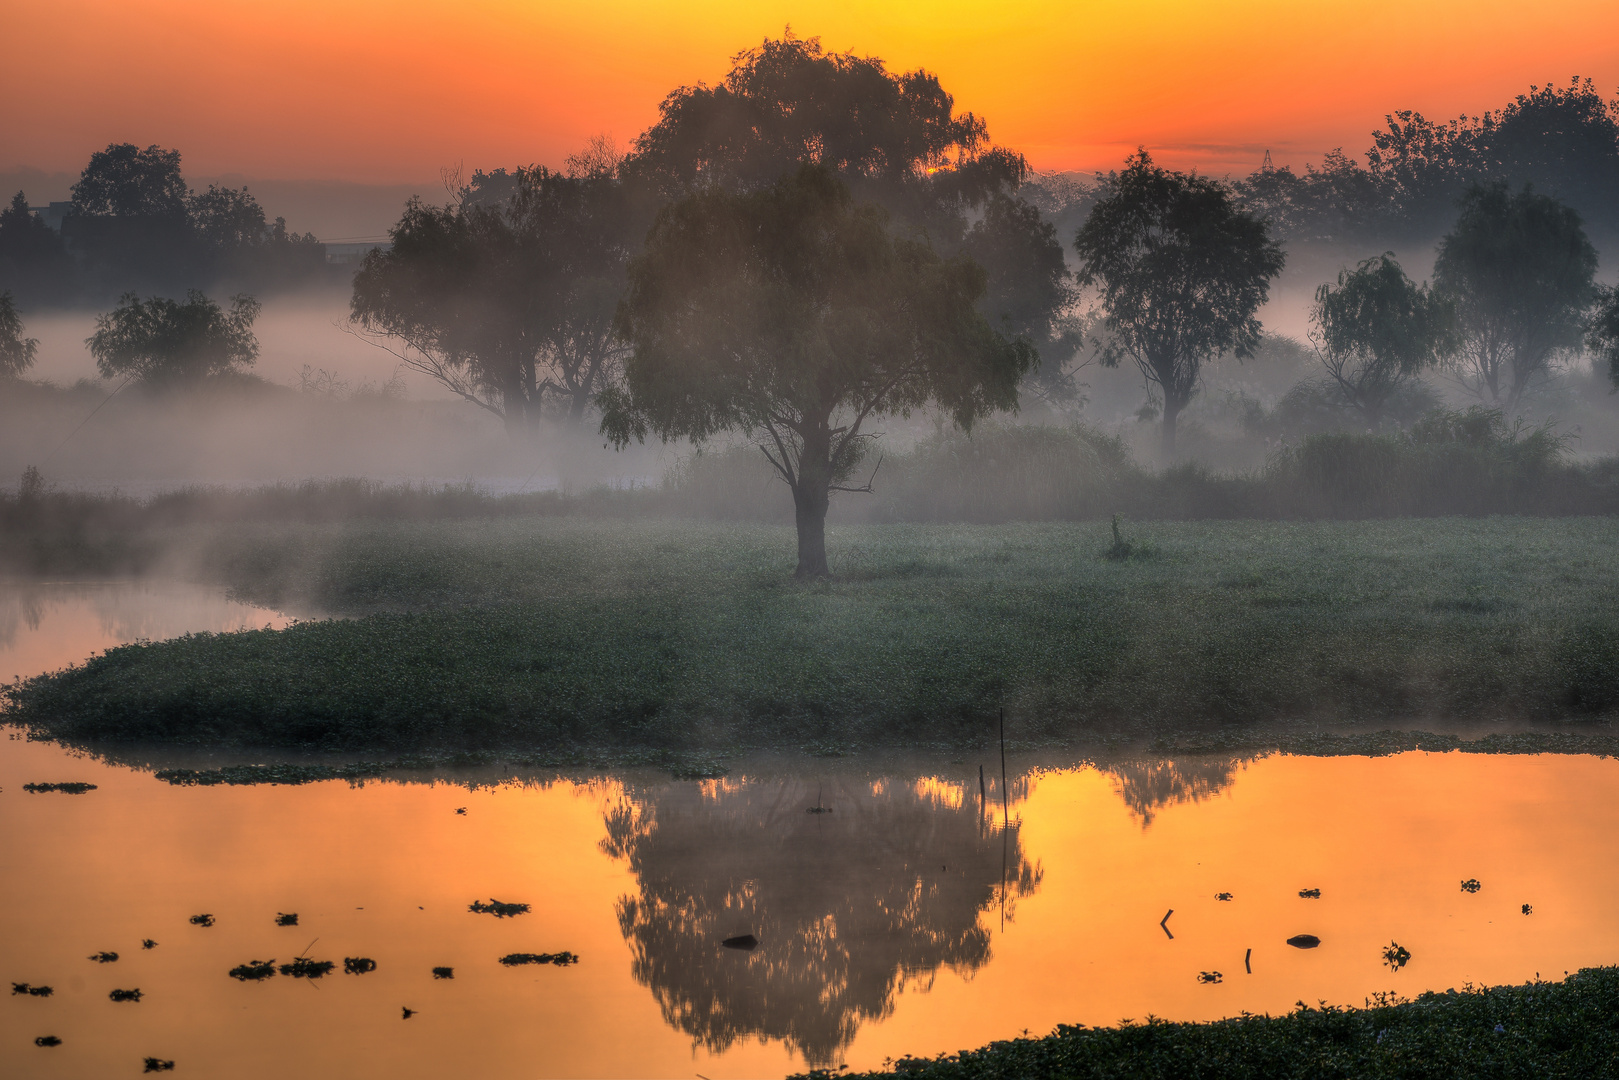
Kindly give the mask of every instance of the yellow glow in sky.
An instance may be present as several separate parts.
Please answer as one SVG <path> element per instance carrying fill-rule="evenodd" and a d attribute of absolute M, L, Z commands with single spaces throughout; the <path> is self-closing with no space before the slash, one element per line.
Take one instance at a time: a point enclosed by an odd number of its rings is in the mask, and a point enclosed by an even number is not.
<path fill-rule="evenodd" d="M 986 117 L 995 141 L 1023 150 L 1040 170 L 1109 168 L 1140 143 L 1171 164 L 1246 173 L 1270 148 L 1279 163 L 1312 161 L 1339 144 L 1358 157 L 1385 113 L 1405 107 L 1443 118 L 1498 106 L 1528 86 L 1592 75 L 1606 96 L 1619 84 L 1619 8 L 1609 0 L 1574 0 L 1536 5 L 1474 0 L 1325 2 L 1145 0 L 968 2 L 960 0 L 663 3 L 652 0 L 598 0 L 593 3 L 253 0 L 239 2 L 64 0 L 8 11 L 7 39 L 32 45 L 8 51 L 0 87 L 10 105 L 0 133 L 0 169 L 28 166 L 76 174 L 93 150 L 118 140 L 178 147 L 191 174 L 234 172 L 265 178 L 327 177 L 376 182 L 430 180 L 444 167 L 555 163 L 599 132 L 626 143 L 655 119 L 658 102 L 675 86 L 722 77 L 733 54 L 791 26 L 835 49 L 881 56 L 894 70 L 924 66 L 938 73 L 959 106 Z"/>

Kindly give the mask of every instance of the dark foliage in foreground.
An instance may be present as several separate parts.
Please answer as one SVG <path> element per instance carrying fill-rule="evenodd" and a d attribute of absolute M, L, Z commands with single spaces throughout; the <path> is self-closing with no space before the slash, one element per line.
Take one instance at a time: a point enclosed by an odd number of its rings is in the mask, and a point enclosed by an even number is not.
<path fill-rule="evenodd" d="M 1337 1080 L 1516 1078 L 1613 1076 L 1619 1068 L 1619 967 L 1584 969 L 1560 983 L 1545 982 L 1424 994 L 1413 1001 L 1386 1001 L 1363 1009 L 1303 1006 L 1284 1016 L 1245 1016 L 1209 1023 L 1173 1023 L 1155 1019 L 1108 1028 L 1061 1025 L 1050 1037 L 1008 1040 L 934 1059 L 901 1058 L 894 1071 L 921 1080 L 1036 1080 L 1059 1077 L 1132 1080 Z M 810 1077 L 892 1075 L 819 1071 Z"/>

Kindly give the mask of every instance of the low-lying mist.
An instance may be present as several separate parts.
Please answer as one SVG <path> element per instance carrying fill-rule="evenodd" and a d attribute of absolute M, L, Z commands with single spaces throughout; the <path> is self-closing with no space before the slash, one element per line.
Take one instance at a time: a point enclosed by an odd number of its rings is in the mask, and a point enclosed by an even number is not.
<path fill-rule="evenodd" d="M 145 496 L 195 485 L 246 486 L 336 477 L 358 477 L 394 483 L 475 483 L 493 492 L 535 491 L 595 485 L 630 486 L 655 480 L 663 468 L 660 448 L 614 453 L 604 449 L 592 425 L 555 424 L 532 436 L 511 436 L 495 416 L 446 394 L 439 386 L 402 366 L 395 356 L 347 332 L 347 294 L 317 292 L 269 297 L 255 326 L 261 352 L 248 377 L 157 390 L 100 379 L 83 341 L 95 330 L 95 311 L 61 311 L 29 317 L 28 333 L 40 342 L 30 380 L 0 385 L 0 477 L 15 478 L 32 465 L 57 489 Z"/>
<path fill-rule="evenodd" d="M 791 500 L 747 443 L 632 447 L 620 453 L 604 446 L 592 416 L 575 425 L 551 422 L 534 435 L 512 435 L 490 413 L 455 397 L 387 351 L 349 332 L 347 291 L 319 289 L 268 296 L 254 329 L 261 349 L 250 375 L 182 389 L 152 390 L 100 380 L 84 342 L 96 325 L 93 310 L 39 312 L 27 317 L 27 333 L 40 342 L 29 380 L 0 384 L 0 475 L 8 484 L 31 465 L 54 490 L 145 497 L 199 485 L 234 488 L 347 478 L 427 487 L 470 484 L 487 495 L 658 486 L 661 512 L 708 514 L 790 520 Z M 1300 243 L 1260 314 L 1267 335 L 1256 355 L 1242 362 L 1228 356 L 1205 366 L 1199 391 L 1180 420 L 1176 455 L 1163 456 L 1155 408 L 1134 366 L 1107 368 L 1086 360 L 1095 350 L 1084 346 L 1073 361 L 1080 396 L 1057 407 L 1030 392 L 1019 410 L 975 434 L 944 436 L 946 421 L 930 414 L 888 420 L 865 469 L 878 466 L 874 494 L 835 498 L 833 519 L 908 519 L 922 500 L 931 504 L 923 519 L 948 519 L 954 503 L 963 521 L 1106 514 L 1076 493 L 1097 488 L 1056 458 L 1005 453 L 1009 438 L 1021 447 L 1052 446 L 1050 432 L 1084 427 L 1078 446 L 1103 438 L 1139 476 L 1190 465 L 1216 475 L 1256 473 L 1310 436 L 1355 429 L 1350 417 L 1321 398 L 1324 372 L 1307 336 L 1314 287 L 1371 253 L 1350 245 Z M 1568 360 L 1506 426 L 1546 427 L 1570 464 L 1619 453 L 1619 396 L 1586 356 Z M 1408 429 L 1431 409 L 1463 410 L 1478 402 L 1441 371 L 1430 370 L 1394 404 L 1391 430 Z M 1397 251 L 1414 279 L 1431 272 L 1434 244 L 1413 242 Z M 1176 512 L 1159 501 L 1122 494 L 1126 485 L 1108 501 L 1161 517 Z M 913 489 L 923 471 L 946 496 L 925 499 Z M 1040 489 L 1072 487 L 1072 497 L 1011 495 Z M 1040 428 L 1025 438 L 1012 439 L 1019 427 Z M 932 446 L 925 469 L 917 448 Z M 718 504 L 708 485 L 725 488 Z M 1262 514 L 1282 512 L 1270 499 Z M 983 499 L 966 491 L 983 484 Z"/>

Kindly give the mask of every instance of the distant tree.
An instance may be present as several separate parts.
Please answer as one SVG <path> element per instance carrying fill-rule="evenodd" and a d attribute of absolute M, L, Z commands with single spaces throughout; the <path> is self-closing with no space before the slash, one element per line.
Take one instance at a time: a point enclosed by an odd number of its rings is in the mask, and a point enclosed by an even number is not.
<path fill-rule="evenodd" d="M 371 251 L 355 278 L 350 319 L 368 333 L 400 343 L 393 351 L 404 363 L 500 418 L 511 432 L 533 430 L 548 412 L 578 422 L 614 374 L 624 351 L 611 330 L 633 241 L 644 219 L 626 189 L 609 176 L 569 177 L 536 167 L 474 183 L 472 196 L 459 205 L 437 208 L 413 200 L 392 232 L 392 249 Z"/>
<path fill-rule="evenodd" d="M 630 287 L 619 314 L 618 329 L 632 347 L 622 386 L 603 394 L 603 431 L 620 447 L 645 437 L 706 439 L 731 429 L 754 437 L 793 495 L 798 536 L 797 577 L 827 577 L 824 521 L 832 491 L 871 490 L 845 485 L 861 461 L 871 419 L 936 404 L 964 428 L 994 410 L 1016 408 L 1018 382 L 1035 361 L 1031 348 L 997 333 L 976 307 L 986 288 L 984 271 L 967 257 L 942 258 L 925 241 L 895 236 L 881 207 L 856 203 L 843 183 L 825 167 L 805 166 L 794 176 L 759 191 L 737 194 L 710 187 L 663 210 L 629 271 Z"/>
<path fill-rule="evenodd" d="M 198 242 L 189 213 L 189 191 L 180 173 L 180 151 L 153 146 L 142 149 L 128 143 L 111 145 L 93 155 L 73 189 L 72 208 L 63 225 L 63 237 L 74 250 L 84 256 L 88 273 L 98 290 L 134 287 L 166 290 L 202 284 L 210 275 L 205 248 Z"/>
<path fill-rule="evenodd" d="M 1354 271 L 1340 271 L 1336 285 L 1324 284 L 1318 288 L 1311 314 L 1311 340 L 1343 403 L 1359 413 L 1368 427 L 1379 427 L 1389 401 L 1426 368 L 1439 363 L 1456 345 L 1454 309 L 1448 300 L 1411 281 L 1390 252 L 1361 262 Z"/>
<path fill-rule="evenodd" d="M 1106 340 L 1100 360 L 1110 367 L 1129 357 L 1163 400 L 1163 448 L 1173 453 L 1177 418 L 1195 394 L 1203 364 L 1229 351 L 1240 360 L 1250 356 L 1260 340 L 1261 325 L 1255 314 L 1268 295 L 1269 280 L 1281 272 L 1285 256 L 1261 220 L 1237 208 L 1230 190 L 1211 179 L 1163 170 L 1143 150 L 1127 160 L 1125 169 L 1108 180 L 1108 190 L 1077 233 L 1075 246 L 1080 258 L 1079 282 L 1101 290 Z"/>
<path fill-rule="evenodd" d="M 60 234 L 30 212 L 23 192 L 19 191 L 4 210 L 0 210 L 0 289 L 12 291 L 24 301 L 62 301 L 72 295 L 74 264 Z"/>
<path fill-rule="evenodd" d="M 1514 194 L 1504 181 L 1472 188 L 1463 199 L 1461 214 L 1451 232 L 1441 240 L 1435 267 L 1435 286 L 1456 305 L 1462 341 L 1450 364 L 1457 377 L 1485 403 L 1511 412 L 1536 383 L 1548 377 L 1553 360 L 1581 346 L 1585 330 L 1584 314 L 1593 299 L 1598 255 L 1585 233 L 1578 213 L 1558 200 L 1539 194 L 1527 185 Z"/>
<path fill-rule="evenodd" d="M 219 251 L 231 251 L 247 248 L 266 241 L 268 234 L 265 212 L 246 187 L 239 190 L 210 185 L 208 191 L 188 196 L 187 206 L 196 234 L 204 243 Z"/>
<path fill-rule="evenodd" d="M 1351 238 L 1384 235 L 1396 227 L 1395 205 L 1378 177 L 1338 149 L 1327 152 L 1320 167 L 1307 164 L 1301 176 L 1288 167 L 1263 167 L 1231 186 L 1242 208 L 1267 222 L 1275 236 L 1296 241 L 1342 242 Z"/>
<path fill-rule="evenodd" d="M 936 250 L 947 257 L 968 251 L 990 271 L 981 309 L 995 324 L 1023 337 L 1059 364 L 1075 348 L 1064 319 L 1073 295 L 1060 241 L 1037 209 L 1017 193 L 1029 170 L 1022 156 L 991 144 L 985 122 L 970 112 L 960 114 L 934 74 L 925 70 L 891 73 L 881 59 L 825 51 L 817 38 L 798 38 L 790 32 L 734 56 L 732 68 L 717 86 L 683 86 L 665 97 L 658 122 L 639 137 L 623 166 L 628 175 L 646 179 L 672 198 L 713 184 L 732 191 L 755 190 L 791 176 L 806 162 L 834 171 L 857 199 L 883 205 L 898 228 L 925 233 Z"/>
<path fill-rule="evenodd" d="M 1530 183 L 1592 217 L 1608 230 L 1619 226 L 1614 194 L 1619 188 L 1619 100 L 1604 101 L 1591 80 L 1575 77 L 1567 87 L 1535 86 L 1499 110 L 1443 122 L 1432 121 L 1408 109 L 1389 115 L 1385 130 L 1376 133 L 1368 158 L 1370 170 L 1388 193 L 1407 229 L 1447 219 L 1456 202 L 1474 185 L 1503 182 L 1514 188 Z"/>
<path fill-rule="evenodd" d="M 1030 377 L 1032 391 L 1051 402 L 1072 396 L 1077 392 L 1065 362 L 1079 350 L 1083 340 L 1082 324 L 1074 309 L 1078 297 L 1055 229 L 1031 203 L 997 192 L 986 201 L 978 219 L 967 231 L 962 249 L 986 270 L 987 289 L 979 307 L 1004 336 L 1021 338 L 1035 347 L 1042 361 Z"/>
<path fill-rule="evenodd" d="M 38 344 L 37 339 L 22 337 L 24 327 L 10 294 L 0 292 L 0 378 L 17 378 L 33 364 Z"/>
<path fill-rule="evenodd" d="M 189 190 L 181 177 L 181 152 L 152 145 L 143 150 L 131 143 L 109 145 L 105 150 L 94 153 L 72 190 L 73 213 L 80 216 L 184 220 L 186 216 Z"/>
<path fill-rule="evenodd" d="M 101 374 L 106 378 L 127 377 L 154 386 L 195 382 L 214 376 L 239 373 L 256 359 L 259 347 L 251 327 L 261 307 L 257 300 L 243 293 L 234 296 L 228 313 L 200 292 L 192 290 L 183 303 L 158 296 L 142 302 L 135 293 L 124 294 L 114 311 L 97 316 L 96 331 L 86 342 Z"/>
<path fill-rule="evenodd" d="M 1600 287 L 1597 294 L 1597 301 L 1589 327 L 1588 346 L 1597 356 L 1599 360 L 1608 363 L 1608 375 L 1615 392 L 1619 392 L 1619 287 Z"/>

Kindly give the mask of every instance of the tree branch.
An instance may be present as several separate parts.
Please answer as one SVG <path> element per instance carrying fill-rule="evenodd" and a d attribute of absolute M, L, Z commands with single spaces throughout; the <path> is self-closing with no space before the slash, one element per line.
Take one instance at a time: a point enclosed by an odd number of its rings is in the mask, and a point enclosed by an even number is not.
<path fill-rule="evenodd" d="M 874 493 L 873 483 L 878 470 L 883 462 L 885 456 L 880 455 L 879 460 L 865 485 L 858 487 L 853 487 L 838 485 L 829 485 L 828 491 L 859 493 Z"/>

